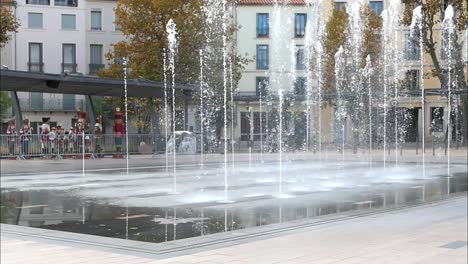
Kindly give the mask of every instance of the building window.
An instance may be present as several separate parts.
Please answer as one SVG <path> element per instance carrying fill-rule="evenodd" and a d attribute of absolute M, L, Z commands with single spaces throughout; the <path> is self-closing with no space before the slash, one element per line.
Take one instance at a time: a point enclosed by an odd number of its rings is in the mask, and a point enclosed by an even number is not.
<path fill-rule="evenodd" d="M 378 16 L 380 16 L 383 10 L 383 1 L 370 1 L 369 4 L 370 9 L 374 11 Z"/>
<path fill-rule="evenodd" d="M 63 57 L 62 68 L 62 72 L 76 73 L 77 64 L 76 63 L 76 48 L 75 44 L 63 44 Z"/>
<path fill-rule="evenodd" d="M 297 77 L 294 84 L 294 91 L 295 95 L 305 95 L 306 93 L 306 83 L 307 85 L 306 78 L 304 77 Z"/>
<path fill-rule="evenodd" d="M 300 13 L 302 14 L 295 14 L 295 36 L 296 38 L 300 38 L 305 36 L 306 24 L 307 18 L 307 14 L 306 14 Z"/>
<path fill-rule="evenodd" d="M 26 0 L 26 4 L 39 5 L 50 5 L 50 4 L 49 0 Z"/>
<path fill-rule="evenodd" d="M 419 70 L 409 70 L 406 72 L 406 76 L 407 88 L 409 90 L 419 90 Z"/>
<path fill-rule="evenodd" d="M 257 45 L 257 51 L 256 62 L 257 69 L 268 69 L 269 67 L 269 46 L 267 45 Z"/>
<path fill-rule="evenodd" d="M 43 14 L 41 13 L 28 13 L 28 28 L 37 29 L 42 29 L 43 27 Z"/>
<path fill-rule="evenodd" d="M 76 17 L 75 15 L 67 14 L 62 14 L 62 30 L 75 30 L 76 28 Z"/>
<path fill-rule="evenodd" d="M 30 110 L 33 111 L 42 111 L 43 109 L 43 93 L 30 92 Z"/>
<path fill-rule="evenodd" d="M 267 13 L 258 13 L 257 16 L 257 37 L 268 37 L 269 35 L 269 14 Z"/>
<path fill-rule="evenodd" d="M 92 10 L 91 13 L 91 30 L 94 31 L 102 31 L 102 12 L 99 10 Z"/>
<path fill-rule="evenodd" d="M 305 47 L 302 45 L 297 45 L 296 48 L 296 69 L 305 69 L 306 58 L 305 57 Z"/>
<path fill-rule="evenodd" d="M 69 111 L 73 111 L 76 110 L 75 103 L 75 95 L 73 94 L 63 94 L 63 110 Z"/>
<path fill-rule="evenodd" d="M 409 33 L 406 34 L 405 43 L 405 56 L 407 60 L 419 60 L 421 55 L 420 48 L 418 44 L 412 39 Z"/>
<path fill-rule="evenodd" d="M 342 11 L 344 10 L 346 6 L 346 2 L 335 2 L 335 8 Z"/>
<path fill-rule="evenodd" d="M 78 5 L 78 0 L 55 0 L 54 2 L 56 6 L 66 6 L 77 7 Z"/>
<path fill-rule="evenodd" d="M 185 128 L 186 121 L 185 116 L 185 111 L 183 110 L 176 110 L 175 113 L 175 130 L 178 131 L 183 131 L 187 130 Z"/>
<path fill-rule="evenodd" d="M 440 49 L 440 55 L 441 59 L 447 59 L 448 57 L 447 51 L 448 47 L 448 44 L 445 37 L 441 34 Z"/>
<path fill-rule="evenodd" d="M 269 77 L 256 77 L 256 95 L 259 96 L 263 97 L 267 95 L 269 82 Z"/>
<path fill-rule="evenodd" d="M 101 45 L 90 44 L 90 56 L 89 73 L 92 74 L 96 74 L 96 72 L 104 68 L 103 59 L 103 52 L 102 54 L 103 46 Z"/>
<path fill-rule="evenodd" d="M 114 15 L 114 20 L 113 24 L 114 22 L 114 27 L 115 31 L 121 31 L 121 25 L 120 25 L 116 23 L 117 19 L 117 17 L 118 16 Z"/>
<path fill-rule="evenodd" d="M 247 141 L 251 139 L 251 136 L 254 141 L 260 140 L 260 136 L 266 133 L 266 112 L 259 113 L 261 112 L 241 112 L 241 141 Z M 260 113 L 262 118 L 260 119 Z M 260 123 L 261 120 L 261 125 Z"/>
<path fill-rule="evenodd" d="M 444 130 L 444 124 L 443 120 L 444 114 L 444 108 L 442 107 L 432 107 L 430 108 L 431 112 L 431 132 L 443 132 Z"/>
<path fill-rule="evenodd" d="M 30 72 L 43 72 L 43 58 L 42 47 L 42 43 L 29 43 L 29 58 L 28 67 Z"/>

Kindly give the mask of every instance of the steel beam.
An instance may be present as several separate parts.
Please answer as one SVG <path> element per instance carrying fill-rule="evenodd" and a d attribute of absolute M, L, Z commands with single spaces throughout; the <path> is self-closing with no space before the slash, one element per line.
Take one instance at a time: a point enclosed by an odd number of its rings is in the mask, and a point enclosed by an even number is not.
<path fill-rule="evenodd" d="M 23 120 L 22 115 L 21 108 L 19 102 L 18 96 L 16 91 L 10 91 L 11 99 L 13 114 L 14 115 L 16 124 L 15 125 L 16 128 L 19 132 L 18 128 L 21 127 L 22 121 Z"/>

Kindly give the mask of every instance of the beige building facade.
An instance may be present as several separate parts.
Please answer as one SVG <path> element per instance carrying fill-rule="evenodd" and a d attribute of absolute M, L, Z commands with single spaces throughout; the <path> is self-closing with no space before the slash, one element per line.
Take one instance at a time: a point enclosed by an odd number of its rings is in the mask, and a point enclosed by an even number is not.
<path fill-rule="evenodd" d="M 284 5 L 282 4 L 275 8 L 275 0 L 240 0 L 235 10 L 234 16 L 239 28 L 236 38 L 236 53 L 253 59 L 243 71 L 237 88 L 236 107 L 236 129 L 233 137 L 239 140 L 241 145 L 246 145 L 253 140 L 256 147 L 267 137 L 268 124 L 261 125 L 270 113 L 279 107 L 278 100 L 269 101 L 260 84 L 266 80 L 269 84 L 268 94 L 278 97 L 278 89 L 283 90 L 283 95 L 294 99 L 288 101 L 288 110 L 292 114 L 283 120 L 289 135 L 306 132 L 297 129 L 294 124 L 297 120 L 297 116 L 306 111 L 306 95 L 297 89 L 297 80 L 307 75 L 307 67 L 296 67 L 298 63 L 298 47 L 305 45 L 306 36 L 297 34 L 298 28 L 306 27 L 298 16 L 306 16 L 305 22 L 309 22 L 325 24 L 332 12 L 333 8 L 341 8 L 347 4 L 346 0 L 322 1 L 319 8 L 320 18 L 316 19 L 317 11 L 303 0 L 293 0 Z M 441 91 L 440 81 L 430 74 L 433 68 L 429 54 L 423 54 L 424 70 L 423 88 L 425 95 L 424 116 L 422 112 L 421 87 L 420 83 L 421 69 L 421 60 L 414 48 L 408 44 L 410 31 L 408 26 L 399 25 L 397 29 L 397 45 L 401 56 L 398 62 L 398 80 L 405 83 L 403 89 L 412 90 L 404 96 L 399 96 L 396 102 L 399 111 L 411 119 L 406 128 L 405 142 L 421 141 L 424 129 L 426 141 L 430 141 L 433 135 L 441 136 L 447 128 L 448 112 L 447 96 L 443 95 L 432 95 L 434 91 Z M 325 145 L 334 143 L 335 118 L 334 109 L 327 107 L 318 110 L 317 101 L 310 102 L 309 148 L 313 148 L 318 136 Z M 390 5 L 390 1 L 365 1 L 378 15 Z M 443 52 L 441 33 L 442 29 L 440 25 L 433 30 L 438 45 L 436 49 L 440 58 Z M 346 140 L 351 142 L 351 124 L 346 124 Z M 396 105 L 393 96 L 389 94 L 388 110 Z M 312 79 L 310 89 L 316 89 L 317 79 Z M 271 18 L 277 16 L 279 12 L 280 22 Z M 466 40 L 463 49 L 466 62 Z M 462 32 L 459 37 L 466 38 L 466 32 Z M 318 124 L 318 111 L 322 123 Z M 446 65 L 447 60 L 442 59 L 441 63 Z M 291 48 L 296 48 L 291 55 Z M 381 103 L 375 106 L 382 108 Z M 394 120 L 387 120 L 388 124 Z M 281 32 L 278 34 L 278 26 Z M 438 125 L 436 130 L 434 124 Z"/>

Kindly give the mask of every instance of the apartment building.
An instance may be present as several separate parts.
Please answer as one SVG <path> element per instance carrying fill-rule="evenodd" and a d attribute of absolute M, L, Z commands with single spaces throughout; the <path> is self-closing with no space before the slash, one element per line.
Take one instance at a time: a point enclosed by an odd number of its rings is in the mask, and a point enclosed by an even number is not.
<path fill-rule="evenodd" d="M 278 95 L 278 89 L 283 89 L 285 93 L 304 100 L 304 78 L 307 71 L 299 61 L 303 58 L 302 48 L 305 40 L 303 32 L 306 26 L 306 21 L 315 15 L 307 5 L 305 0 L 292 0 L 283 5 L 281 0 L 278 10 L 274 8 L 275 0 L 240 0 L 235 10 L 234 16 L 240 29 L 237 33 L 236 46 L 238 54 L 245 54 L 254 59 L 243 71 L 241 79 L 238 85 L 238 93 L 236 105 L 237 120 L 235 133 L 234 137 L 239 139 L 243 142 L 253 140 L 257 143 L 260 139 L 260 134 L 265 135 L 266 124 L 260 125 L 261 117 L 263 124 L 268 118 L 268 112 L 278 107 L 277 103 L 264 103 L 260 111 L 259 99 L 260 95 L 265 96 L 265 83 L 269 83 L 269 93 Z M 433 132 L 443 132 L 447 125 L 448 116 L 446 96 L 440 95 L 431 95 L 430 91 L 440 90 L 441 85 L 438 79 L 430 74 L 434 66 L 429 55 L 421 52 L 418 46 L 411 44 L 409 27 L 401 25 L 398 29 L 398 46 L 402 53 L 403 60 L 399 61 L 401 69 L 400 79 L 406 82 L 404 89 L 409 91 L 408 96 L 400 97 L 396 103 L 401 112 L 405 113 L 412 121 L 408 123 L 406 141 L 413 142 L 422 138 L 422 106 L 420 81 L 419 77 L 424 73 L 425 110 L 424 110 L 426 139 L 429 139 Z M 333 110 L 325 107 L 322 111 L 322 143 L 329 143 L 333 141 Z M 346 0 L 321 1 L 320 11 L 322 23 L 326 23 L 334 7 L 340 9 L 348 4 Z M 372 10 L 379 15 L 390 5 L 390 0 L 371 0 L 367 2 Z M 437 41 L 439 55 L 443 64 L 447 63 L 446 56 L 442 47 L 441 26 L 434 28 L 434 34 Z M 279 25 L 282 30 L 280 49 L 274 48 L 272 33 Z M 304 110 L 304 103 L 297 99 L 290 111 L 300 112 Z M 271 77 L 279 73 L 286 82 L 272 84 Z M 271 19 L 274 12 L 281 12 L 281 22 L 275 25 Z M 420 57 L 424 56 L 424 72 L 421 74 Z M 290 42 L 295 44 L 295 54 L 291 56 Z M 291 82 L 290 75 L 295 68 L 295 81 Z M 280 70 L 275 64 L 274 60 L 282 62 Z M 309 131 L 312 136 L 315 128 L 311 126 Z M 315 113 L 311 113 L 311 119 L 317 114 L 314 108 Z M 289 59 L 296 55 L 296 61 Z M 274 35 L 276 43 L 279 35 Z M 294 126 L 289 133 L 294 134 Z"/>
<path fill-rule="evenodd" d="M 266 141 L 269 120 L 276 118 L 270 113 L 278 109 L 278 101 L 271 98 L 278 97 L 278 90 L 282 90 L 283 96 L 293 100 L 287 106 L 291 116 L 286 117 L 285 128 L 289 134 L 305 133 L 305 102 L 307 69 L 304 62 L 305 58 L 305 34 L 307 21 L 314 21 L 315 14 L 313 9 L 306 6 L 306 0 L 293 0 L 284 5 L 279 1 L 280 5 L 275 9 L 275 0 L 240 0 L 237 5 L 234 16 L 239 27 L 236 38 L 236 52 L 241 55 L 245 55 L 254 60 L 245 67 L 237 87 L 236 108 L 236 126 L 234 137 L 240 141 L 241 146 L 247 145 L 249 141 L 254 141 L 254 148 L 260 148 L 260 141 Z M 320 11 L 322 18 L 327 17 L 334 5 L 328 1 L 323 1 Z M 324 118 L 322 124 L 327 131 L 331 129 L 328 121 Z M 322 113 L 330 118 L 331 112 L 327 110 Z M 313 79 L 310 84 L 315 88 L 317 81 Z M 314 129 L 311 125 L 309 133 L 313 133 Z M 327 134 L 323 139 L 329 140 Z M 262 103 L 258 102 L 261 97 Z M 302 127 L 301 132 L 297 131 Z"/>
<path fill-rule="evenodd" d="M 10 1 L 10 7 L 21 24 L 17 33 L 13 33 L 12 39 L 1 51 L 1 65 L 13 70 L 45 73 L 62 74 L 93 75 L 108 63 L 104 55 L 111 50 L 111 45 L 124 39 L 123 35 L 114 24 L 115 16 L 114 10 L 118 1 L 68 0 L 19 0 L 15 2 Z M 60 124 L 67 129 L 76 122 L 76 115 L 77 109 L 85 109 L 85 96 L 73 95 L 30 93 L 17 93 L 24 117 L 29 119 L 33 127 L 37 129 L 43 117 L 50 117 L 52 126 Z"/>

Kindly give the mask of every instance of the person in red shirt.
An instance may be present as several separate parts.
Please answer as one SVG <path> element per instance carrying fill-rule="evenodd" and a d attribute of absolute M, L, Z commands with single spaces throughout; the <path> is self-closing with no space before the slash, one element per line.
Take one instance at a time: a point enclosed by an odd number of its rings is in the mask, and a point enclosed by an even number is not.
<path fill-rule="evenodd" d="M 113 156 L 115 157 L 120 158 L 122 157 L 121 151 L 122 153 L 122 146 L 123 136 L 125 133 L 125 125 L 123 121 L 123 114 L 120 110 L 120 108 L 116 108 L 116 112 L 114 116 L 114 121 L 113 130 L 115 137 L 115 142 L 116 150 L 117 154 Z"/>

